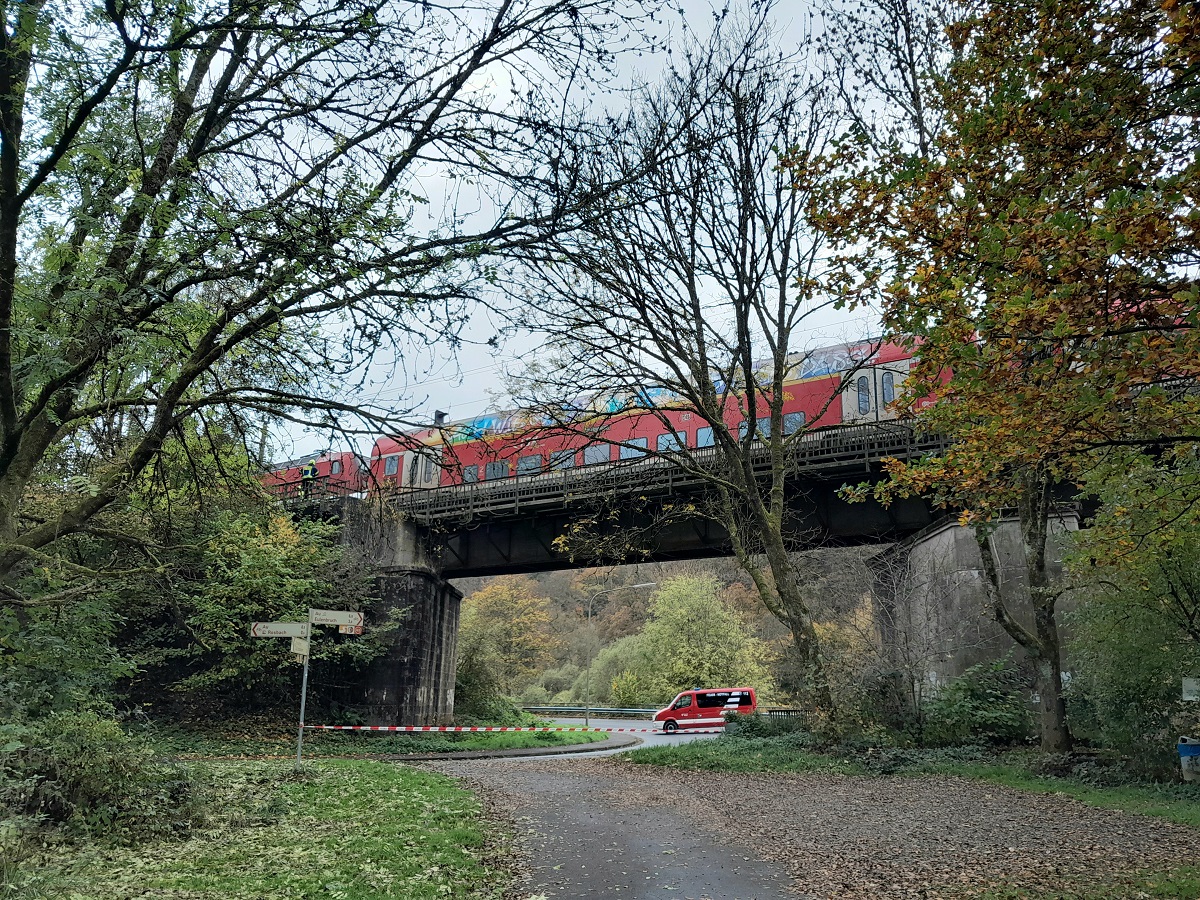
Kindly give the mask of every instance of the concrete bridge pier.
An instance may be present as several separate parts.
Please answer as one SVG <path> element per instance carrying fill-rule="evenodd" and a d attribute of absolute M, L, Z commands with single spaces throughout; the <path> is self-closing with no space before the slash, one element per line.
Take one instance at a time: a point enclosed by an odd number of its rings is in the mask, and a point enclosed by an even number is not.
<path fill-rule="evenodd" d="M 461 593 L 431 570 L 391 568 L 381 573 L 378 579 L 380 599 L 372 615 L 376 628 L 383 628 L 392 635 L 389 650 L 374 661 L 364 680 L 364 710 L 369 724 L 447 724 L 453 719 L 455 678 L 457 662 L 457 638 Z"/>
<path fill-rule="evenodd" d="M 373 662 L 362 683 L 359 706 L 369 724 L 418 725 L 447 724 L 453 719 L 459 613 L 462 594 L 442 578 L 433 560 L 428 532 L 393 511 L 372 506 L 357 511 L 353 540 L 380 566 L 377 582 L 379 600 L 368 613 L 367 625 L 388 636 L 388 650 Z"/>

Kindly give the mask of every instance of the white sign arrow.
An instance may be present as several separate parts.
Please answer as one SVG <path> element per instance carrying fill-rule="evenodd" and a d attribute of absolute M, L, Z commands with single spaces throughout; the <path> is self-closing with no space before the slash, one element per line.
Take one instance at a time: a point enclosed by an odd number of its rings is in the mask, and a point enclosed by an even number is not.
<path fill-rule="evenodd" d="M 341 611 L 314 609 L 309 609 L 310 623 L 318 625 L 360 626 L 364 625 L 364 613 L 360 611 Z"/>
<path fill-rule="evenodd" d="M 308 638 L 310 634 L 310 623 L 304 622 L 253 622 L 251 628 L 251 637 L 293 637 Z"/>

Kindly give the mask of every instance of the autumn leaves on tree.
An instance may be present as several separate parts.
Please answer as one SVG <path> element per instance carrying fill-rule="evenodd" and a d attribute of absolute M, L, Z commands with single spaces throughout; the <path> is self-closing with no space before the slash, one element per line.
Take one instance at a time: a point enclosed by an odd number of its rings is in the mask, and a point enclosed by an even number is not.
<path fill-rule="evenodd" d="M 920 412 L 920 426 L 955 436 L 954 448 L 940 458 L 892 466 L 892 480 L 878 489 L 884 498 L 916 491 L 963 512 L 963 520 L 985 525 L 1003 510 L 1017 510 L 1027 553 L 1028 608 L 1016 611 L 993 589 L 995 616 L 1038 664 L 1043 705 L 1043 747 L 1062 750 L 1071 743 L 1058 697 L 1061 665 L 1055 610 L 1058 589 L 1046 577 L 1045 556 L 1053 486 L 1077 484 L 1106 453 L 1127 446 L 1149 446 L 1169 459 L 1175 448 L 1195 446 L 1200 398 L 1192 386 L 1200 370 L 1200 337 L 1197 332 L 1197 183 L 1198 39 L 1194 6 L 1136 1 L 1112 5 L 1086 1 L 1069 3 L 1009 2 L 958 8 L 961 18 L 948 29 L 947 70 L 928 76 L 929 96 L 946 123 L 927 154 L 895 141 L 881 145 L 862 136 L 843 145 L 828 192 L 813 209 L 824 230 L 843 247 L 848 303 L 880 303 L 886 327 L 920 345 L 920 363 L 908 385 L 910 397 L 934 396 L 939 402 Z M 979 530 L 985 565 L 991 558 L 984 528 Z"/>

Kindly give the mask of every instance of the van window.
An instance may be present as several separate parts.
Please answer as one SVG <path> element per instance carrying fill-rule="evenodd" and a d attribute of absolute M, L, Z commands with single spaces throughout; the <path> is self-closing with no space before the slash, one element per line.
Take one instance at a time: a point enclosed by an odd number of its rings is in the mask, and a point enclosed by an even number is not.
<path fill-rule="evenodd" d="M 726 706 L 729 695 L 717 692 L 711 692 L 697 695 L 698 702 L 698 706 L 702 708 L 722 707 Z"/>
<path fill-rule="evenodd" d="M 677 699 L 672 708 L 679 709 L 690 707 L 692 704 L 692 695 L 688 694 L 689 695 L 684 695 Z"/>

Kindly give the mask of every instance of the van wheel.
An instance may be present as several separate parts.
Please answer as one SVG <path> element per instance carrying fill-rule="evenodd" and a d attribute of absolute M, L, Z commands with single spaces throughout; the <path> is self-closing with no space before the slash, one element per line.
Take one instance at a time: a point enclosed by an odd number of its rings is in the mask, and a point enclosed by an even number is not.
<path fill-rule="evenodd" d="M 667 721 L 664 725 L 664 733 L 672 734 L 676 732 L 678 728 L 677 722 L 673 721 Z"/>

